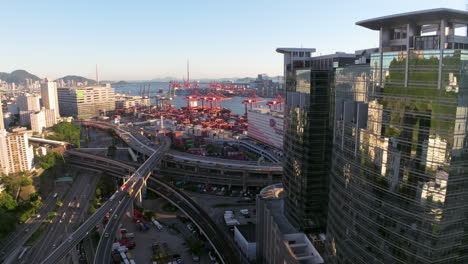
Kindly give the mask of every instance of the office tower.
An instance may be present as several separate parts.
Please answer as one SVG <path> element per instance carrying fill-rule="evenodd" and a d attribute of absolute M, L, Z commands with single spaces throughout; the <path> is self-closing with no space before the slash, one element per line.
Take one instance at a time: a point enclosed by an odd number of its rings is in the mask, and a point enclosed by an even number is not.
<path fill-rule="evenodd" d="M 39 96 L 33 95 L 21 95 L 23 96 L 18 96 L 16 100 L 17 106 L 18 104 L 19 111 L 38 111 L 41 109 L 40 104 L 40 100 Z"/>
<path fill-rule="evenodd" d="M 283 183 L 286 194 L 285 213 L 291 223 L 302 230 L 319 233 L 325 231 L 326 227 L 329 175 L 331 157 L 333 126 L 333 93 L 332 88 L 334 69 L 339 66 L 354 63 L 355 55 L 340 52 L 323 56 L 311 57 L 311 53 L 316 49 L 278 48 L 277 52 L 284 54 L 284 75 L 286 79 L 286 94 L 284 128 L 284 145 L 283 149 L 285 156 L 283 176 Z"/>
<path fill-rule="evenodd" d="M 333 150 L 327 232 L 329 243 L 330 263 L 468 263 L 468 186 L 465 181 L 468 174 L 468 139 L 467 135 L 468 97 L 468 38 L 467 34 L 468 12 L 446 9 L 434 9 L 389 16 L 361 21 L 356 24 L 380 32 L 379 50 L 370 56 L 370 64 L 355 65 L 337 69 L 335 80 L 336 93 Z"/>
<path fill-rule="evenodd" d="M 4 130 L 0 130 L 0 172 L 6 174 L 19 172 L 29 170 L 32 168 L 33 157 L 33 147 L 29 145 L 27 131 L 21 131 L 9 133 Z"/>
<path fill-rule="evenodd" d="M 82 87 L 67 87 L 58 89 L 58 93 L 61 115 L 64 116 L 70 116 L 81 119 L 93 118 L 105 114 L 106 112 L 115 110 L 115 101 L 114 90 L 109 83 L 101 85 Z"/>
<path fill-rule="evenodd" d="M 46 109 L 55 110 L 56 119 L 60 117 L 59 112 L 59 106 L 58 99 L 57 86 L 56 82 L 51 82 L 46 78 L 42 84 L 41 85 L 41 91 L 42 101 L 43 105 Z"/>

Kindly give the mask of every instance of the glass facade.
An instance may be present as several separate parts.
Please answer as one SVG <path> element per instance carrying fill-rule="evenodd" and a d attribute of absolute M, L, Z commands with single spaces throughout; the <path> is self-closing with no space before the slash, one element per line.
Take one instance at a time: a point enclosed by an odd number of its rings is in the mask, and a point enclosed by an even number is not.
<path fill-rule="evenodd" d="M 468 50 L 411 50 L 408 63 L 406 52 L 389 52 L 372 54 L 370 65 L 357 65 L 337 69 L 335 79 L 335 110 L 333 140 L 333 165 L 331 169 L 327 230 L 330 241 L 329 263 L 466 263 L 468 259 L 468 202 L 468 153 L 467 130 L 468 88 Z"/>
<path fill-rule="evenodd" d="M 328 179 L 332 137 L 332 128 L 333 120 L 329 117 L 333 109 L 332 105 L 333 101 L 332 90 L 333 70 L 316 70 L 310 69 L 300 69 L 287 73 L 287 89 L 285 113 L 285 127 L 284 146 L 285 158 L 283 184 L 287 194 L 285 212 L 290 222 L 295 226 L 307 231 L 325 231 L 328 197 Z"/>

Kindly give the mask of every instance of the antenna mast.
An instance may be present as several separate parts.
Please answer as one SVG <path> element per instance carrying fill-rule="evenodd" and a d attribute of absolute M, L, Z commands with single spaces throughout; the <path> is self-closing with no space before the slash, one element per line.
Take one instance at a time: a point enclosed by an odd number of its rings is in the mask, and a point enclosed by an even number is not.
<path fill-rule="evenodd" d="M 98 66 L 96 63 L 96 82 L 98 86 L 99 84 L 99 77 L 98 70 Z"/>
<path fill-rule="evenodd" d="M 189 67 L 189 60 L 187 60 L 187 82 L 190 82 Z"/>

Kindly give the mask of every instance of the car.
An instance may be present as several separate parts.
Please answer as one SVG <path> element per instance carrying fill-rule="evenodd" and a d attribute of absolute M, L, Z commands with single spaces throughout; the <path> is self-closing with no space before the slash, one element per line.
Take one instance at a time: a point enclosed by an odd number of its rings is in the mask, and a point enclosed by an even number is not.
<path fill-rule="evenodd" d="M 190 232 L 194 231 L 194 230 L 193 226 L 189 223 L 188 225 L 187 223 L 187 229 L 188 227 L 189 231 L 192 231 Z"/>
<path fill-rule="evenodd" d="M 109 236 L 109 233 L 105 233 L 104 236 L 106 238 L 110 237 Z"/>
<path fill-rule="evenodd" d="M 25 233 L 29 232 L 29 228 L 27 228 L 26 230 L 25 228 Z"/>
<path fill-rule="evenodd" d="M 214 252 L 213 251 L 209 251 L 209 254 L 208 254 L 211 261 L 216 261 L 216 257 L 214 256 Z"/>
<path fill-rule="evenodd" d="M 192 260 L 195 262 L 199 262 L 200 261 L 200 257 L 197 255 L 192 254 Z"/>
<path fill-rule="evenodd" d="M 177 260 L 176 258 L 177 264 L 183 264 L 184 263 L 182 259 L 181 258 L 177 258 Z"/>

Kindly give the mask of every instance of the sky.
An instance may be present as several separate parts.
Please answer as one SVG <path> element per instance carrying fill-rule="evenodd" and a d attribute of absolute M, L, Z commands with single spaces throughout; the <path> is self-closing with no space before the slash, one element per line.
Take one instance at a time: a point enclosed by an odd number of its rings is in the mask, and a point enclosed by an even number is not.
<path fill-rule="evenodd" d="M 386 15 L 419 10 L 444 7 L 465 10 L 467 2 L 463 0 L 395 0 L 387 1 L 365 0 L 330 0 L 326 1 L 296 0 L 205 0 L 91 1 L 86 0 L 70 1 L 0 0 L 0 8 L 2 12 L 0 32 L 0 72 L 10 72 L 17 69 L 23 69 L 42 77 L 57 78 L 67 75 L 79 75 L 95 79 L 95 68 L 98 64 L 101 80 L 147 80 L 169 76 L 180 78 L 186 76 L 186 61 L 190 61 L 190 78 L 252 77 L 263 72 L 271 76 L 282 75 L 282 55 L 275 52 L 276 47 L 293 47 L 316 48 L 316 55 L 332 53 L 337 51 L 352 52 L 358 49 L 377 47 L 379 33 L 354 25 L 357 21 Z"/>

